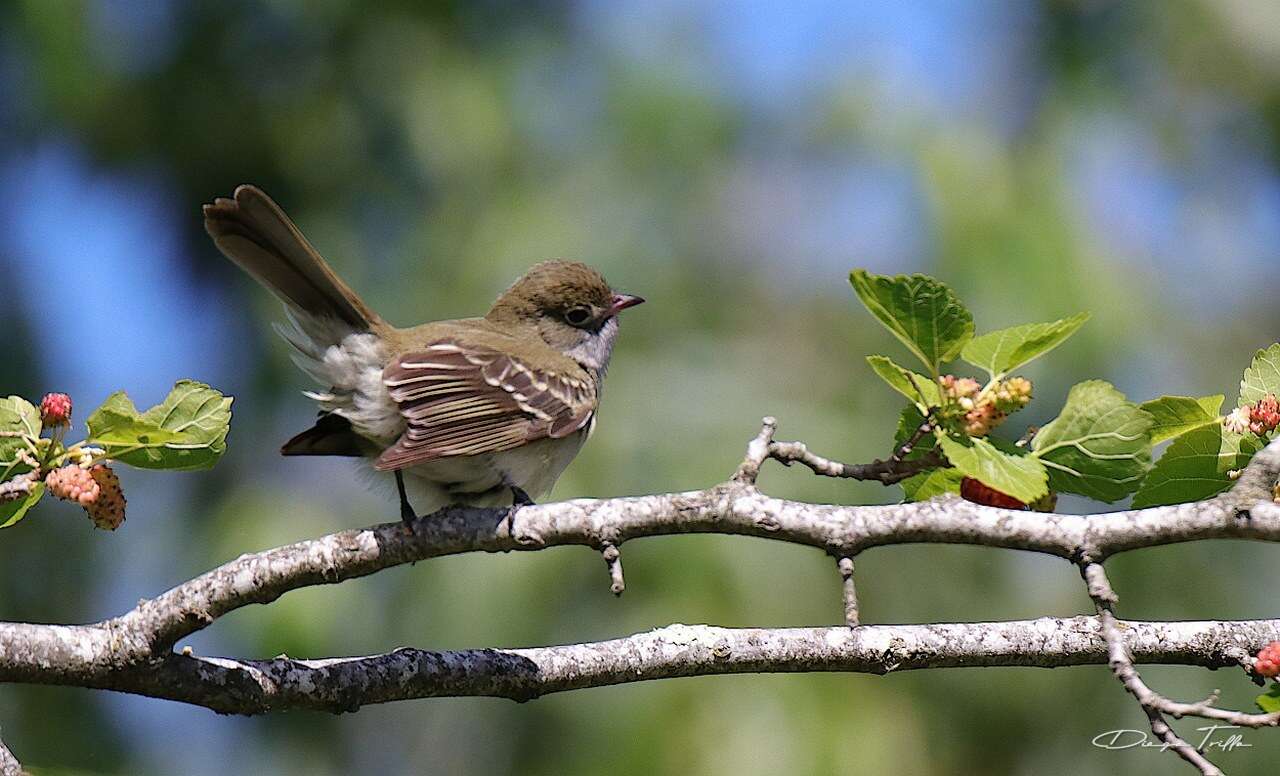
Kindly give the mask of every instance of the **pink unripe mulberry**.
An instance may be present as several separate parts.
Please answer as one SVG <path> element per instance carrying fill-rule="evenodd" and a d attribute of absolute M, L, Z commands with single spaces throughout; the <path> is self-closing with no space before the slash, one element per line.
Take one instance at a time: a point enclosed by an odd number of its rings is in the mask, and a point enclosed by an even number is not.
<path fill-rule="evenodd" d="M 1274 394 L 1268 393 L 1251 407 L 1249 411 L 1250 417 L 1250 430 L 1257 434 L 1267 433 L 1276 429 L 1280 424 L 1280 404 Z"/>
<path fill-rule="evenodd" d="M 944 375 L 939 380 L 944 392 L 953 397 L 958 398 L 964 398 L 971 397 L 978 393 L 981 387 L 977 381 L 971 378 L 958 378 L 953 375 Z"/>
<path fill-rule="evenodd" d="M 96 464 L 89 468 L 73 465 L 64 466 L 50 472 L 45 479 L 45 484 L 49 492 L 58 498 L 75 502 L 83 508 L 96 527 L 108 530 L 115 530 L 124 522 L 126 503 L 118 477 L 110 467 L 104 464 Z"/>
<path fill-rule="evenodd" d="M 75 502 L 85 507 L 97 500 L 101 491 L 101 487 L 89 470 L 76 465 L 67 465 L 51 471 L 45 479 L 45 484 L 49 492 L 58 498 Z"/>
<path fill-rule="evenodd" d="M 72 410 L 72 402 L 69 396 L 64 393 L 51 392 L 46 394 L 41 401 L 40 408 L 42 423 L 47 426 L 69 426 Z"/>
<path fill-rule="evenodd" d="M 1257 653 L 1254 671 L 1263 677 L 1274 677 L 1280 674 L 1280 641 L 1273 641 Z"/>
<path fill-rule="evenodd" d="M 998 409 L 996 405 L 991 403 L 983 403 L 966 412 L 964 416 L 964 431 L 970 436 L 984 436 L 1004 421 L 1007 414 Z"/>

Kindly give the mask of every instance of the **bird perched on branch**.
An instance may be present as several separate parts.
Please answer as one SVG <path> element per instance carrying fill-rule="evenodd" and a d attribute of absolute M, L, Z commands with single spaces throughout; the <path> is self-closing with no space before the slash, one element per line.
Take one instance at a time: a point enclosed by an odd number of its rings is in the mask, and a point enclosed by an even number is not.
<path fill-rule="evenodd" d="M 220 251 L 285 303 L 289 324 L 276 327 L 296 349 L 295 362 L 325 389 L 306 393 L 321 406 L 317 424 L 284 443 L 282 454 L 372 457 L 374 470 L 394 473 L 406 525 L 416 517 L 411 501 L 427 514 L 449 504 L 481 506 L 522 505 L 548 492 L 591 433 L 622 310 L 644 302 L 640 297 L 614 292 L 598 271 L 578 262 L 548 261 L 535 265 L 496 300 L 484 317 L 431 322 L 408 328 L 393 327 L 372 310 L 331 269 L 277 204 L 255 186 L 241 185 L 231 198 L 219 198 L 203 207 L 205 227 Z"/>

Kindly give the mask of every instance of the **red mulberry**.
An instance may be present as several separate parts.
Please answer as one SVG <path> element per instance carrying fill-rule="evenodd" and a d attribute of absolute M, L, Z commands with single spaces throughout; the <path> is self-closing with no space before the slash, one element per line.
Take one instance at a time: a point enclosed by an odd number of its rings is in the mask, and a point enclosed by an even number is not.
<path fill-rule="evenodd" d="M 960 489 L 960 495 L 965 499 L 978 504 L 1009 509 L 1026 509 L 1026 503 L 994 489 L 974 478 L 964 477 L 961 482 Z"/>

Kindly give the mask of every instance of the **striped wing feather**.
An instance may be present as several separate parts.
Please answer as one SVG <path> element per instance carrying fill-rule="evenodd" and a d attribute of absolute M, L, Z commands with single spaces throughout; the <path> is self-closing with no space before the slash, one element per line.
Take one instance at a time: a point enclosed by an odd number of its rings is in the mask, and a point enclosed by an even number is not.
<path fill-rule="evenodd" d="M 465 345 L 453 340 L 443 340 L 394 360 L 384 372 L 383 380 L 409 426 L 396 444 L 380 456 L 375 467 L 386 471 L 446 457 L 473 455 L 508 450 L 539 439 L 565 437 L 587 426 L 596 407 L 595 384 L 588 378 L 535 370 L 513 356 L 484 346 Z"/>

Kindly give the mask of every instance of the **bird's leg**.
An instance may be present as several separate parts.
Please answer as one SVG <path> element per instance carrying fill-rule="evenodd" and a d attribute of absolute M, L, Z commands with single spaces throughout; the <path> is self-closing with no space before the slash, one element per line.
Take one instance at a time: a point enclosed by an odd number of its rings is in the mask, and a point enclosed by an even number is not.
<path fill-rule="evenodd" d="M 401 470 L 397 469 L 394 473 L 399 497 L 401 518 L 406 528 L 410 531 L 416 518 L 415 512 L 408 500 Z"/>
<path fill-rule="evenodd" d="M 516 511 L 521 507 L 535 504 L 534 500 L 528 495 L 528 493 L 518 486 L 507 483 L 512 493 L 513 502 L 511 507 L 507 511 L 506 521 L 509 535 L 514 537 L 514 520 Z"/>
<path fill-rule="evenodd" d="M 535 505 L 536 502 L 528 495 L 528 493 L 518 486 L 513 485 L 509 485 L 513 498 L 513 506 L 515 507 Z"/>

